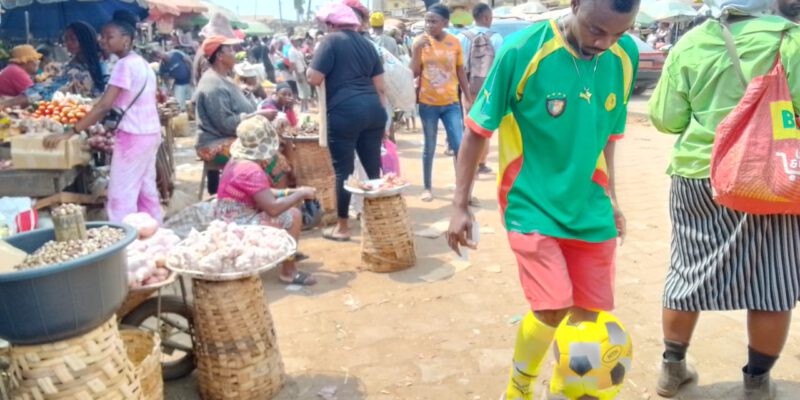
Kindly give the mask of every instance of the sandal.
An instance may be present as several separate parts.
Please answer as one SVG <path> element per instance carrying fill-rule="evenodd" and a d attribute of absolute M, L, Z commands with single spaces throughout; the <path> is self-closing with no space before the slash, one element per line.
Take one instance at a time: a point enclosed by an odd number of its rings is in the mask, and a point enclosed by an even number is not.
<path fill-rule="evenodd" d="M 316 281 L 310 273 L 304 272 L 298 270 L 291 281 L 284 279 L 282 276 L 278 278 L 283 282 L 290 285 L 311 286 L 317 283 Z"/>
<path fill-rule="evenodd" d="M 337 228 L 334 228 L 327 232 L 323 232 L 323 238 L 334 241 L 342 242 L 346 242 L 350 241 L 350 237 L 348 236 L 339 236 L 334 233 L 336 229 Z"/>

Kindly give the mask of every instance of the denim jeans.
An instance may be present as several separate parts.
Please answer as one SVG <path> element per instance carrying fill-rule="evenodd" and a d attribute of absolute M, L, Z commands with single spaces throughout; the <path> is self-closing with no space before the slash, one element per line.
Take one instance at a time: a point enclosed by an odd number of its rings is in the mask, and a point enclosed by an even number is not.
<path fill-rule="evenodd" d="M 432 171 L 437 143 L 437 136 L 439 119 L 444 125 L 450 147 L 457 154 L 459 150 L 463 133 L 463 118 L 459 103 L 442 106 L 434 106 L 423 104 L 419 104 L 419 113 L 424 135 L 423 168 L 423 175 L 424 188 L 429 191 L 432 187 Z"/>
<path fill-rule="evenodd" d="M 173 89 L 176 100 L 181 111 L 186 111 L 186 105 L 187 101 L 191 100 L 193 93 L 193 88 L 191 84 L 179 85 L 175 84 Z"/>

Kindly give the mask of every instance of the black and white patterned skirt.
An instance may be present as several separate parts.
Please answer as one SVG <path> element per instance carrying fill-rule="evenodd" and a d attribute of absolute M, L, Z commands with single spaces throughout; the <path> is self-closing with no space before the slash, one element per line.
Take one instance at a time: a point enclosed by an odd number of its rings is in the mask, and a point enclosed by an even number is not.
<path fill-rule="evenodd" d="M 672 225 L 671 261 L 666 280 L 663 302 L 666 308 L 683 311 L 736 310 L 788 311 L 793 309 L 800 295 L 800 216 L 779 215 L 761 216 L 741 213 L 721 206 L 713 201 L 710 179 L 691 179 L 675 176 L 672 179 L 670 198 L 670 214 Z"/>

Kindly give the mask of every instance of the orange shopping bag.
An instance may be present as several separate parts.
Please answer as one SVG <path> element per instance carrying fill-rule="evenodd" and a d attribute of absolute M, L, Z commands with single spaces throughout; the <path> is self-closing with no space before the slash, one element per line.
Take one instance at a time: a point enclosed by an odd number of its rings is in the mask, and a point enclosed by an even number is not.
<path fill-rule="evenodd" d="M 741 101 L 717 127 L 711 161 L 711 181 L 715 202 L 732 209 L 752 214 L 800 214 L 800 133 L 798 129 L 786 75 L 778 52 L 774 67 L 765 75 L 754 78 L 749 84 Z M 742 79 L 743 75 L 737 59 L 733 64 Z M 728 47 L 731 52 L 732 38 L 730 42 Z"/>

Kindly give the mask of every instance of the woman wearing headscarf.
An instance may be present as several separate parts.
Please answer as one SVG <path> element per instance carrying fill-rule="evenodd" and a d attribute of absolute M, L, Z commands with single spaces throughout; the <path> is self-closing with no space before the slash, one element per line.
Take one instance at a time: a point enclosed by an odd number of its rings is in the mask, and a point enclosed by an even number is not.
<path fill-rule="evenodd" d="M 791 215 L 753 215 L 731 210 L 714 202 L 710 180 L 710 162 L 716 128 L 738 103 L 745 91 L 725 44 L 724 25 L 729 26 L 744 76 L 748 81 L 769 71 L 778 53 L 787 73 L 795 114 L 800 107 L 800 27 L 780 17 L 762 15 L 768 6 L 766 0 L 713 0 L 708 2 L 715 16 L 685 34 L 670 52 L 660 81 L 650 101 L 650 114 L 655 127 L 663 132 L 677 135 L 668 172 L 671 176 L 670 211 L 672 226 L 671 263 L 667 274 L 663 300 L 663 329 L 665 348 L 657 390 L 660 396 L 672 397 L 678 394 L 682 385 L 697 378 L 696 372 L 686 364 L 685 356 L 701 311 L 747 310 L 748 345 L 748 363 L 743 367 L 744 397 L 749 400 L 773 399 L 776 391 L 769 374 L 786 341 L 793 309 L 800 295 L 800 217 Z"/>
<path fill-rule="evenodd" d="M 74 132 L 47 138 L 45 142 L 46 147 L 54 147 L 59 141 L 67 138 L 77 132 L 82 132 L 102 120 L 112 108 L 126 110 L 117 127 L 111 165 L 106 207 L 110 222 L 121 222 L 127 215 L 143 211 L 159 222 L 163 218 L 156 182 L 156 157 L 161 141 L 161 130 L 156 103 L 157 79 L 148 62 L 133 50 L 138 20 L 132 13 L 117 11 L 110 22 L 103 27 L 101 39 L 107 51 L 116 55 L 118 59 L 103 95 L 88 114 L 74 126 Z"/>
<path fill-rule="evenodd" d="M 380 178 L 381 145 L 387 120 L 384 97 L 383 68 L 378 54 L 370 41 L 356 31 L 361 22 L 352 10 L 342 3 L 332 2 L 325 5 L 317 14 L 318 19 L 327 26 L 329 34 L 325 36 L 315 54 L 308 72 L 308 80 L 311 85 L 317 86 L 325 82 L 326 88 L 328 127 L 328 144 L 336 177 L 338 223 L 334 230 L 324 235 L 327 239 L 343 241 L 350 238 L 348 219 L 351 196 L 344 188 L 344 183 L 354 171 L 354 157 L 356 152 L 370 179 Z"/>
<path fill-rule="evenodd" d="M 231 147 L 231 157 L 222 174 L 215 212 L 216 219 L 246 225 L 264 225 L 286 230 L 298 242 L 303 223 L 301 213 L 295 206 L 304 200 L 315 199 L 315 188 L 303 187 L 295 189 L 273 190 L 271 179 L 265 170 L 278 157 L 279 139 L 277 132 L 269 121 L 260 115 L 241 122 L 236 130 L 237 139 Z M 309 273 L 298 270 L 293 257 L 282 264 L 280 278 L 284 283 L 300 285 L 313 285 L 317 281 Z"/>
<path fill-rule="evenodd" d="M 236 138 L 236 129 L 241 121 L 257 114 L 262 113 L 270 119 L 274 119 L 276 112 L 256 111 L 256 105 L 252 97 L 248 97 L 232 77 L 233 71 L 236 64 L 234 46 L 239 44 L 241 40 L 218 36 L 213 36 L 206 39 L 201 46 L 201 51 L 208 60 L 210 69 L 204 73 L 197 86 L 194 99 L 198 133 L 196 148 L 197 154 L 203 161 L 223 165 L 228 161 L 230 146 Z M 209 194 L 216 194 L 219 181 L 219 171 L 207 171 L 208 188 Z"/>

